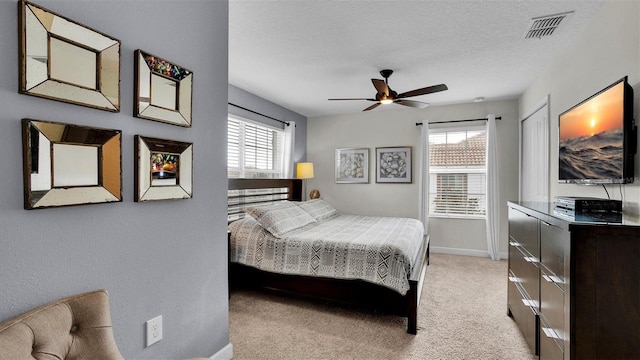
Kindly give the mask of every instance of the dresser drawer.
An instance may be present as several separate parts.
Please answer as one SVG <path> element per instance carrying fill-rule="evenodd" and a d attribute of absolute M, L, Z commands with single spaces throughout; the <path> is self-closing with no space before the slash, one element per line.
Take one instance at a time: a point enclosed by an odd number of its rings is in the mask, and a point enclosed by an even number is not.
<path fill-rule="evenodd" d="M 558 336 L 561 339 L 565 338 L 564 327 L 564 292 L 553 280 L 553 276 L 546 272 L 545 268 L 540 268 L 540 314 L 548 328 L 552 329 Z"/>
<path fill-rule="evenodd" d="M 538 340 L 539 342 L 538 324 L 539 318 L 535 309 L 527 305 L 529 301 L 520 291 L 515 282 L 509 280 L 508 289 L 508 305 L 512 316 L 530 348 L 534 354 L 538 355 Z"/>
<path fill-rule="evenodd" d="M 557 226 L 548 223 L 544 221 L 540 221 L 540 263 L 549 270 L 553 274 L 549 274 L 559 278 L 558 285 L 564 288 L 564 277 L 565 271 L 564 267 L 565 257 L 565 247 L 568 246 L 569 241 L 569 232 Z"/>
<path fill-rule="evenodd" d="M 537 259 L 529 254 L 524 253 L 518 246 L 509 246 L 509 269 L 517 279 L 517 281 L 524 290 L 529 298 L 539 305 L 539 269 L 537 265 Z"/>
<path fill-rule="evenodd" d="M 539 352 L 540 360 L 563 360 L 564 354 L 561 340 L 556 338 L 556 334 L 552 331 L 548 329 L 550 329 L 545 322 L 545 320 L 541 318 L 539 321 L 540 326 L 539 335 Z"/>
<path fill-rule="evenodd" d="M 538 230 L 538 219 L 512 208 L 509 208 L 509 233 L 511 238 L 526 249 L 530 253 L 537 258 L 539 257 Z"/>

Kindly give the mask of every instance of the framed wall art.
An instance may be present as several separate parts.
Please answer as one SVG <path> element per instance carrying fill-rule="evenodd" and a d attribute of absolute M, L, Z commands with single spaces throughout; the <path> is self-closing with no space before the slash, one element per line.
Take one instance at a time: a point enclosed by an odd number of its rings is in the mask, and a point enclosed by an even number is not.
<path fill-rule="evenodd" d="M 192 119 L 192 96 L 193 72 L 163 59 L 140 50 L 136 50 L 134 55 L 135 61 L 135 81 L 134 116 L 145 119 L 157 121 L 185 127 L 191 127 Z"/>
<path fill-rule="evenodd" d="M 22 119 L 23 143 L 24 203 L 25 209 L 30 209 L 122 201 L 121 148 L 121 130 L 104 129 L 29 119 Z"/>
<path fill-rule="evenodd" d="M 336 183 L 369 183 L 369 148 L 344 148 L 335 150 L 335 179 Z"/>
<path fill-rule="evenodd" d="M 68 19 L 27 1 L 21 1 L 19 16 L 20 50 L 20 93 L 115 112 L 120 111 L 120 41 Z"/>
<path fill-rule="evenodd" d="M 376 183 L 412 183 L 412 147 L 381 147 L 376 149 Z"/>
<path fill-rule="evenodd" d="M 193 178 L 193 144 L 184 142 L 146 137 L 136 135 L 134 138 L 136 151 L 135 162 L 135 202 L 174 199 L 187 199 L 192 198 Z"/>

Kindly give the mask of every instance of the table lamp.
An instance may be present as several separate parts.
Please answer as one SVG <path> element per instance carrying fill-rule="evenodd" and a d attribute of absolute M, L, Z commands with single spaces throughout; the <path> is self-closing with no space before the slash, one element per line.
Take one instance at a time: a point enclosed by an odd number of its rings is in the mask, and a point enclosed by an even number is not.
<path fill-rule="evenodd" d="M 314 178 L 314 167 L 312 162 L 301 162 L 296 164 L 296 177 L 303 180 L 303 190 L 304 198 L 301 200 L 306 200 L 306 183 L 307 179 L 311 179 Z M 317 193 L 319 198 L 319 193 L 316 189 L 314 193 Z"/>

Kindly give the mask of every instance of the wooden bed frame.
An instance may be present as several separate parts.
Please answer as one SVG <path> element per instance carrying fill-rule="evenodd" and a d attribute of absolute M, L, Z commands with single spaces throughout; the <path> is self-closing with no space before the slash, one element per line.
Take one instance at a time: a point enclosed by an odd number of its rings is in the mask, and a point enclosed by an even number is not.
<path fill-rule="evenodd" d="M 373 308 L 379 311 L 408 318 L 408 325 L 407 332 L 415 335 L 417 331 L 417 316 L 423 284 L 429 259 L 429 238 L 426 234 L 414 264 L 414 271 L 410 274 L 409 281 L 410 288 L 404 296 L 391 289 L 361 280 L 351 280 L 272 273 L 237 263 L 230 263 L 229 276 L 229 289 L 241 287 L 261 288 L 273 291 L 318 299 L 358 305 Z M 229 214 L 236 215 L 242 211 L 237 209 L 257 203 L 263 203 L 277 200 L 266 200 L 254 194 L 243 194 L 233 190 L 258 189 L 281 189 L 276 191 L 280 199 L 287 199 L 293 201 L 301 201 L 302 180 L 294 179 L 228 179 L 229 197 Z"/>

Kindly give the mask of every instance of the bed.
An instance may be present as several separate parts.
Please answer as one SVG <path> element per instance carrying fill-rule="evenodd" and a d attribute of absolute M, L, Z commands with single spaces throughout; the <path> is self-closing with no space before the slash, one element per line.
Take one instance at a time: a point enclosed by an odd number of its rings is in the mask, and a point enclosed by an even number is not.
<path fill-rule="evenodd" d="M 268 289 L 274 291 L 374 308 L 379 311 L 407 318 L 407 333 L 417 334 L 417 311 L 429 257 L 429 237 L 423 234 L 423 224 L 414 219 L 387 217 L 377 217 L 339 214 L 327 203 L 322 200 L 301 201 L 302 180 L 248 179 L 229 179 L 228 205 L 229 230 L 230 288 L 245 287 Z"/>

